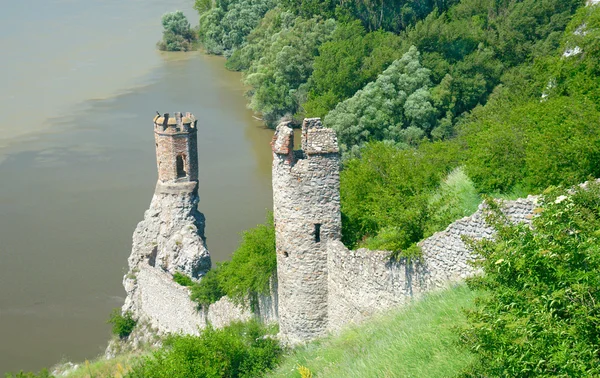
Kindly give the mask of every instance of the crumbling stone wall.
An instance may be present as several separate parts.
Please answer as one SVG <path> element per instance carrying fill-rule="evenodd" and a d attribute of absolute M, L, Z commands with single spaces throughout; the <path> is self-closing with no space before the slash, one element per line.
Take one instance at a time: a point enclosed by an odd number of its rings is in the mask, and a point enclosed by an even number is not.
<path fill-rule="evenodd" d="M 422 250 L 422 259 L 409 262 L 405 260 L 390 261 L 388 251 L 372 251 L 364 249 L 350 251 L 339 241 L 330 242 L 327 247 L 328 293 L 328 329 L 336 331 L 345 324 L 352 322 L 357 323 L 377 312 L 404 304 L 425 293 L 444 288 L 461 281 L 475 273 L 474 269 L 469 263 L 474 257 L 462 240 L 463 235 L 478 240 L 492 237 L 494 232 L 485 222 L 484 207 L 480 206 L 479 210 L 471 216 L 463 218 L 451 224 L 443 231 L 435 234 L 419 244 Z M 530 196 L 526 198 L 504 202 L 502 210 L 512 222 L 530 222 L 538 205 L 538 197 Z"/>
<path fill-rule="evenodd" d="M 273 172 L 274 216 L 276 233 L 280 336 L 286 342 L 295 343 L 309 340 L 324 334 L 327 328 L 327 259 L 325 246 L 328 241 L 339 240 L 341 235 L 340 195 L 339 186 L 339 156 L 336 136 L 333 130 L 324 128 L 318 118 L 304 120 L 302 127 L 302 150 L 294 151 L 293 131 L 288 123 L 284 122 L 277 127 L 272 143 L 273 155 Z"/>

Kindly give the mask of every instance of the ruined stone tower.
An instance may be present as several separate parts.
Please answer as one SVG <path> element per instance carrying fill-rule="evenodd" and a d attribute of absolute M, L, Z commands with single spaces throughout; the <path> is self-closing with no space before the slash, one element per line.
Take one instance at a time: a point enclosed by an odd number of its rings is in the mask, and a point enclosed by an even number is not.
<path fill-rule="evenodd" d="M 302 127 L 301 150 L 294 151 L 293 131 L 286 121 L 277 127 L 272 143 L 273 157 L 273 174 L 274 216 L 276 232 L 279 310 L 280 331 L 282 339 L 292 344 L 309 340 L 324 334 L 327 329 L 328 298 L 326 241 L 339 240 L 341 236 L 339 173 L 339 153 L 336 135 L 334 130 L 323 128 L 320 118 L 304 119 Z"/>
<path fill-rule="evenodd" d="M 198 189 L 197 122 L 192 114 L 174 113 L 174 118 L 167 114 L 155 116 L 153 125 L 155 137 L 158 178 L 154 194 L 150 206 L 134 232 L 132 250 L 128 260 L 129 271 L 122 280 L 127 293 L 123 311 L 131 311 L 138 320 L 146 320 L 154 327 L 163 332 L 197 332 L 197 324 L 186 315 L 195 313 L 195 305 L 190 301 L 186 290 L 173 281 L 173 274 L 180 272 L 197 280 L 211 268 L 210 255 L 206 247 L 204 234 L 205 222 L 204 215 L 198 211 L 199 196 Z"/>
<path fill-rule="evenodd" d="M 174 117 L 169 117 L 168 112 L 162 116 L 157 115 L 154 119 L 154 127 L 158 173 L 158 183 L 157 190 L 169 187 L 192 191 L 197 190 L 198 178 L 197 135 L 197 121 L 189 112 L 184 116 L 180 113 L 175 113 Z"/>

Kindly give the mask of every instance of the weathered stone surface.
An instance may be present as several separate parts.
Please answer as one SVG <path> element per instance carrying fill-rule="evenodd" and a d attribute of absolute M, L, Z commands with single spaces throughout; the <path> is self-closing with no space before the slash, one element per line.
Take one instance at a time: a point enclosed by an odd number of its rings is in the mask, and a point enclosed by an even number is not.
<path fill-rule="evenodd" d="M 303 151 L 290 151 L 293 141 L 293 133 L 288 124 L 283 123 L 278 126 L 272 143 L 274 160 L 273 169 L 274 215 L 276 233 L 280 336 L 285 342 L 294 343 L 306 341 L 325 334 L 327 327 L 327 259 L 325 245 L 329 240 L 339 240 L 341 232 L 339 181 L 339 159 L 335 134 L 323 128 L 319 119 L 308 119 L 304 121 L 302 133 L 302 149 L 309 148 L 312 154 L 306 156 Z"/>
<path fill-rule="evenodd" d="M 422 259 L 409 262 L 405 260 L 394 262 L 389 259 L 390 251 L 371 251 L 364 249 L 350 251 L 339 241 L 329 242 L 327 246 L 328 296 L 328 329 L 334 331 L 351 322 L 358 323 L 377 312 L 404 304 L 425 293 L 444 288 L 461 281 L 476 273 L 469 263 L 474 257 L 462 240 L 463 235 L 477 240 L 493 237 L 494 231 L 485 222 L 484 206 L 480 206 L 479 210 L 471 216 L 459 220 L 448 226 L 446 230 L 437 233 L 421 242 Z M 523 222 L 530 223 L 539 199 L 533 195 L 526 198 L 504 202 L 503 211 L 512 222 Z"/>

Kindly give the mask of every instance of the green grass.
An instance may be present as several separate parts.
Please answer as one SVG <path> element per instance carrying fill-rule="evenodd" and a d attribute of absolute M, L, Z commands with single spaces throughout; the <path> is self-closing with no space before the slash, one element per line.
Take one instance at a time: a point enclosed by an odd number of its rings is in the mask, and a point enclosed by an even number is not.
<path fill-rule="evenodd" d="M 457 327 L 465 323 L 463 308 L 472 308 L 475 293 L 462 284 L 461 286 L 428 296 L 403 309 L 379 316 L 359 326 L 353 326 L 345 330 L 338 336 L 331 336 L 296 349 L 286 355 L 277 370 L 271 373 L 268 377 L 301 377 L 297 367 L 303 366 L 309 369 L 314 377 L 340 378 L 359 377 L 363 378 L 374 377 L 454 377 L 474 362 L 474 356 L 459 344 Z"/>

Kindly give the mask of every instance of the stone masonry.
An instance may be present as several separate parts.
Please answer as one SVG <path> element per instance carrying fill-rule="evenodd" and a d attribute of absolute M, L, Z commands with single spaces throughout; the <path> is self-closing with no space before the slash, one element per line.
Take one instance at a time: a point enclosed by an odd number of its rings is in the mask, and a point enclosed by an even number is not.
<path fill-rule="evenodd" d="M 339 179 L 339 156 L 336 136 L 334 130 L 323 128 L 320 118 L 304 119 L 302 127 L 302 137 L 301 150 L 293 151 L 294 135 L 289 123 L 285 122 L 278 126 L 272 141 L 273 159 L 273 171 L 274 215 L 276 233 L 280 336 L 284 341 L 292 344 L 312 339 L 323 335 L 327 330 L 327 256 L 325 247 L 328 241 L 339 240 L 341 236 L 341 225 Z"/>
<path fill-rule="evenodd" d="M 479 210 L 471 216 L 460 219 L 450 225 L 443 231 L 435 234 L 419 243 L 422 251 L 422 259 L 413 261 L 390 261 L 390 251 L 372 251 L 364 249 L 350 251 L 339 241 L 329 243 L 327 248 L 328 262 L 328 328 L 333 331 L 338 330 L 346 323 L 358 323 L 377 312 L 405 304 L 426 293 L 445 288 L 460 282 L 476 273 L 473 267 L 469 264 L 475 257 L 463 242 L 463 236 L 477 240 L 493 238 L 494 230 L 485 223 L 485 207 L 481 204 Z M 510 221 L 530 223 L 538 204 L 538 197 L 530 196 L 526 198 L 503 202 L 502 211 Z"/>
<path fill-rule="evenodd" d="M 154 195 L 149 208 L 134 232 L 132 250 L 129 260 L 129 271 L 125 276 L 123 282 L 127 295 L 122 311 L 132 311 L 136 319 L 145 320 L 160 330 L 174 332 L 188 332 L 203 322 L 189 315 L 196 312 L 195 307 L 189 300 L 186 289 L 173 282 L 172 275 L 178 271 L 197 280 L 211 268 L 210 256 L 205 244 L 204 228 L 205 216 L 196 209 L 199 203 L 198 190 L 197 122 L 192 114 L 175 113 L 173 118 L 166 114 L 154 118 L 158 179 Z"/>

